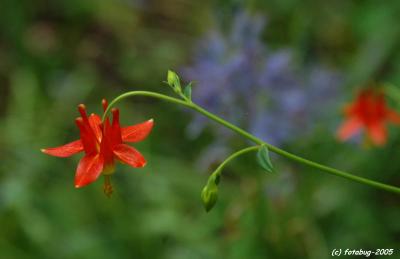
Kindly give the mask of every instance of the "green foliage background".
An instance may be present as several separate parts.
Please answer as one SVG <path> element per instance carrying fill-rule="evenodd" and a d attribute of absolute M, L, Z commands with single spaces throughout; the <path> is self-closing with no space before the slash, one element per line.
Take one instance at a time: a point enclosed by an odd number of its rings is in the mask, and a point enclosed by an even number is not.
<path fill-rule="evenodd" d="M 179 108 L 154 100 L 139 98 L 120 103 L 124 124 L 133 124 L 152 117 L 156 123 L 152 136 L 138 146 L 149 162 L 145 169 L 137 170 L 120 165 L 113 181 L 116 191 L 111 200 L 102 195 L 102 180 L 80 190 L 73 189 L 74 172 L 79 157 L 58 159 L 40 154 L 40 148 L 62 144 L 75 139 L 78 133 L 73 122 L 77 116 L 76 105 L 85 102 L 90 111 L 100 113 L 100 102 L 103 97 L 110 99 L 127 90 L 151 90 L 170 93 L 168 88 L 161 84 L 169 70 L 189 62 L 195 41 L 215 23 L 215 15 L 227 23 L 234 8 L 243 8 L 267 15 L 270 25 L 262 37 L 273 47 L 293 47 L 300 62 L 314 56 L 342 68 L 347 76 L 345 99 L 349 99 L 358 83 L 370 80 L 389 82 L 400 86 L 400 51 L 399 2 L 366 0 L 312 1 L 291 0 L 279 1 L 194 1 L 184 0 L 122 1 L 91 0 L 25 1 L 1 0 L 0 8 L 0 258 L 276 258 L 329 258 L 332 248 L 397 248 L 396 256 L 400 256 L 400 213 L 398 196 L 330 176 L 277 157 L 273 157 L 277 174 L 267 174 L 256 166 L 254 156 L 246 155 L 224 170 L 218 205 L 206 215 L 200 201 L 200 192 L 212 168 L 205 172 L 194 165 L 202 151 L 215 140 L 208 130 L 196 140 L 185 138 L 184 130 L 192 115 Z M 337 143 L 332 132 L 315 130 L 310 138 L 296 140 L 285 148 L 300 155 L 368 177 L 400 186 L 400 145 L 399 130 L 391 128 L 389 143 L 382 149 L 367 149 L 356 145 Z M 280 195 L 272 197 L 265 193 L 266 185 Z M 238 137 L 232 148 L 247 144 Z M 334 113 L 340 119 L 339 107 Z M 142 8 L 140 2 L 147 2 Z"/>

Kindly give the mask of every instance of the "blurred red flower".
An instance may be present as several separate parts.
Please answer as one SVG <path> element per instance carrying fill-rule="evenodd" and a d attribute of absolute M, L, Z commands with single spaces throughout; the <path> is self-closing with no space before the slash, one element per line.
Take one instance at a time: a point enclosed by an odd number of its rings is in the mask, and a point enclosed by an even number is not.
<path fill-rule="evenodd" d="M 144 140 L 150 132 L 153 126 L 153 121 L 152 119 L 142 123 L 122 128 L 119 121 L 119 109 L 112 109 L 113 119 L 111 124 L 108 116 L 103 124 L 100 117 L 95 114 L 87 115 L 85 106 L 82 104 L 77 107 L 82 117 L 76 118 L 76 123 L 80 131 L 80 139 L 59 147 L 42 149 L 42 152 L 52 156 L 63 157 L 68 157 L 77 153 L 84 151 L 85 155 L 80 161 L 77 168 L 75 178 L 75 187 L 78 188 L 89 184 L 96 180 L 102 173 L 107 176 L 113 174 L 115 170 L 115 161 L 117 160 L 136 168 L 145 166 L 146 161 L 142 154 L 134 148 L 123 143 L 125 142 L 138 142 Z M 105 189 L 106 194 L 111 194 L 111 188 L 108 177 L 106 178 Z M 103 99 L 103 110 L 107 108 L 107 102 Z"/>
<path fill-rule="evenodd" d="M 387 106 L 384 94 L 381 89 L 373 89 L 369 88 L 360 91 L 354 101 L 345 107 L 345 114 L 346 118 L 342 125 L 339 128 L 337 132 L 337 136 L 340 140 L 344 141 L 352 137 L 364 128 L 369 139 L 376 145 L 381 146 L 385 144 L 387 140 L 387 134 L 386 123 L 391 122 L 395 124 L 400 124 L 400 115 L 395 111 L 391 109 Z"/>

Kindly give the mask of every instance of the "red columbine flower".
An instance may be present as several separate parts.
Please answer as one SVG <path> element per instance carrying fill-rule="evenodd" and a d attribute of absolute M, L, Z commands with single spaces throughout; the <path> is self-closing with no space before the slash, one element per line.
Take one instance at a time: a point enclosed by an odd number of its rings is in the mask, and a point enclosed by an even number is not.
<path fill-rule="evenodd" d="M 345 107 L 345 115 L 347 118 L 343 124 L 339 128 L 337 134 L 338 138 L 343 141 L 348 139 L 359 132 L 363 128 L 365 129 L 368 136 L 374 145 L 382 145 L 386 143 L 387 137 L 386 123 L 389 121 L 396 124 L 400 124 L 400 117 L 397 112 L 387 107 L 384 95 L 381 90 L 373 89 L 365 89 L 360 92 L 354 102 Z"/>
<path fill-rule="evenodd" d="M 105 193 L 111 195 L 112 189 L 109 180 L 109 175 L 113 174 L 115 170 L 115 161 L 117 160 L 136 168 L 145 166 L 146 161 L 142 154 L 134 148 L 123 143 L 126 142 L 138 142 L 144 140 L 150 132 L 153 126 L 153 121 L 152 119 L 142 123 L 127 127 L 121 128 L 119 120 L 119 109 L 112 109 L 113 119 L 111 124 L 107 116 L 104 125 L 98 115 L 94 114 L 87 116 L 85 106 L 81 104 L 77 107 L 82 117 L 76 118 L 76 123 L 80 131 L 80 140 L 75 141 L 59 147 L 42 149 L 42 152 L 53 156 L 62 157 L 68 157 L 77 153 L 84 151 L 85 155 L 80 161 L 76 170 L 75 183 L 76 188 L 82 187 L 94 181 L 103 173 L 106 177 L 104 189 Z M 103 109 L 107 109 L 107 102 L 103 99 Z"/>

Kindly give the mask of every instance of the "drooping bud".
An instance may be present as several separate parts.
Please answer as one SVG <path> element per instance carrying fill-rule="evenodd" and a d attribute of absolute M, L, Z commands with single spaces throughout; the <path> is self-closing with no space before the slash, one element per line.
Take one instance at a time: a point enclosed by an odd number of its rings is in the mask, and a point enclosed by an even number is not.
<path fill-rule="evenodd" d="M 209 178 L 207 184 L 203 189 L 201 193 L 201 198 L 206 212 L 208 212 L 213 208 L 217 201 L 218 197 L 218 186 L 217 186 L 219 182 L 219 174 L 212 174 Z"/>
<path fill-rule="evenodd" d="M 213 185 L 206 185 L 203 189 L 201 195 L 201 196 L 205 210 L 208 212 L 213 208 L 217 201 L 218 197 L 218 188 L 215 184 Z"/>

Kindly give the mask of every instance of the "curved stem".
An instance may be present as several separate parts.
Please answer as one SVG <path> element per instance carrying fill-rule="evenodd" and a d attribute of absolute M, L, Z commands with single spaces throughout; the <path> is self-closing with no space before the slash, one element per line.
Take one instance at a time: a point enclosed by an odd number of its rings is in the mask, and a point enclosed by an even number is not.
<path fill-rule="evenodd" d="M 236 152 L 231 155 L 221 163 L 213 173 L 213 174 L 218 175 L 219 175 L 224 167 L 231 161 L 237 157 L 243 154 L 253 151 L 257 151 L 260 147 L 261 146 L 252 146 L 240 150 Z"/>
<path fill-rule="evenodd" d="M 312 161 L 293 154 L 267 143 L 249 133 L 219 117 L 211 113 L 192 102 L 188 102 L 161 94 L 147 91 L 132 91 L 123 94 L 114 99 L 109 105 L 103 115 L 102 121 L 104 121 L 112 106 L 124 98 L 135 96 L 145 96 L 164 100 L 173 103 L 185 106 L 196 111 L 226 127 L 253 142 L 259 145 L 266 145 L 270 151 L 300 163 L 313 167 L 330 174 L 338 176 L 357 182 L 381 189 L 400 194 L 400 188 L 390 185 L 385 184 L 365 178 L 361 177 L 330 167 Z"/>
<path fill-rule="evenodd" d="M 192 108 L 192 103 L 188 103 L 179 99 L 171 97 L 161 94 L 153 92 L 145 91 L 132 91 L 123 94 L 119 96 L 112 100 L 113 101 L 109 104 L 102 117 L 102 122 L 103 122 L 113 106 L 121 100 L 127 98 L 127 97 L 138 96 L 145 96 L 164 100 L 169 102 L 178 104 Z"/>

